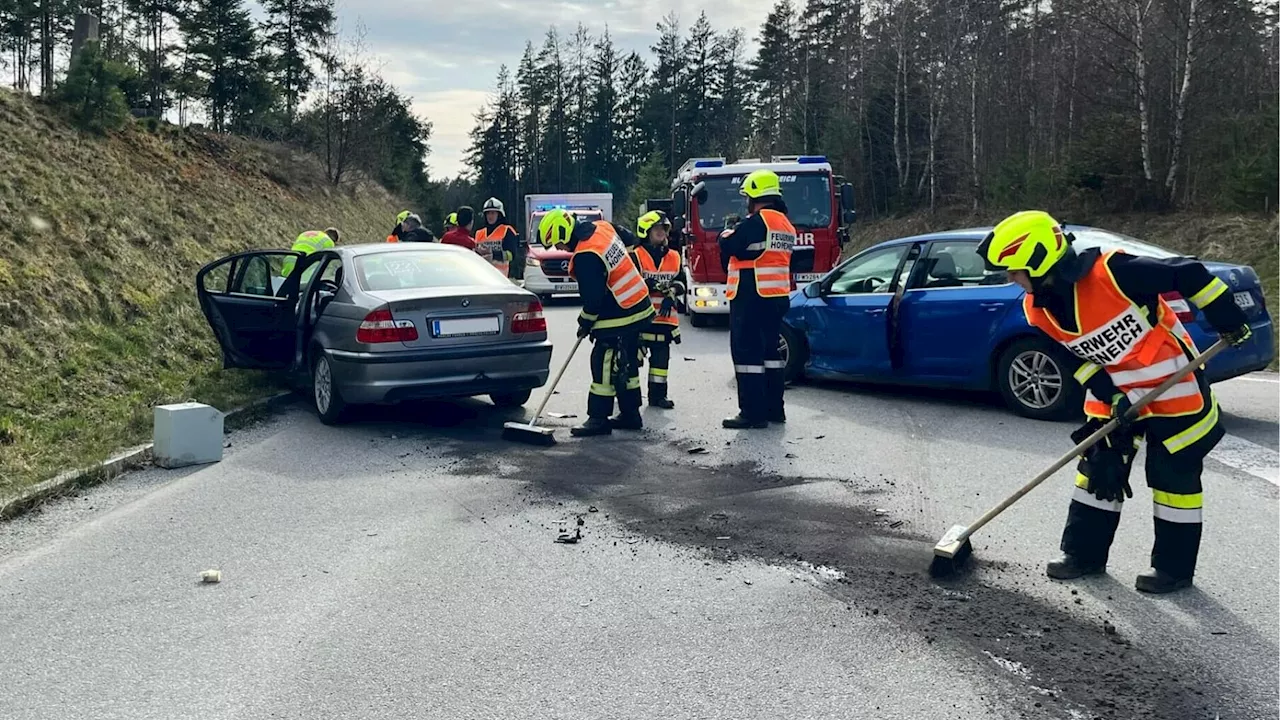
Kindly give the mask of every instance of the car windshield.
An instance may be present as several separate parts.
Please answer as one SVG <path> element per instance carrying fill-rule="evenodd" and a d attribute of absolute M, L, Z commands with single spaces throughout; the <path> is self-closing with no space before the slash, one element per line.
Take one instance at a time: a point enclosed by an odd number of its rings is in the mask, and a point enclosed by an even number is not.
<path fill-rule="evenodd" d="M 1074 247 L 1080 250 L 1096 247 L 1105 250 L 1119 249 L 1134 255 L 1158 258 L 1176 258 L 1177 254 L 1156 246 L 1119 233 L 1091 228 L 1067 228 L 1075 237 Z"/>
<path fill-rule="evenodd" d="M 483 286 L 506 287 L 511 283 L 488 262 L 472 251 L 407 251 L 379 253 L 357 256 L 355 264 L 360 285 L 366 291 L 409 289 L 429 289 L 464 286 Z"/>
<path fill-rule="evenodd" d="M 832 199 L 830 175 L 810 172 L 809 174 L 783 174 L 779 176 L 789 218 L 796 227 L 814 228 L 829 227 L 832 217 Z M 724 228 L 726 215 L 737 215 L 740 219 L 746 216 L 746 198 L 738 193 L 743 176 L 725 176 L 706 177 L 703 181 L 706 192 L 706 200 L 698 203 L 698 219 L 702 230 L 717 231 Z"/>

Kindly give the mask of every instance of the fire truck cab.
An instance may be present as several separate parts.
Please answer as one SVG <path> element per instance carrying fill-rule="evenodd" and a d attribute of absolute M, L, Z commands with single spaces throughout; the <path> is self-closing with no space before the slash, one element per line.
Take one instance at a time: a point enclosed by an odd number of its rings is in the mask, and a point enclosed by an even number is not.
<path fill-rule="evenodd" d="M 672 183 L 673 226 L 682 241 L 688 288 L 686 307 L 694 326 L 704 325 L 711 315 L 721 315 L 730 312 L 725 294 L 727 274 L 717 240 L 726 227 L 746 217 L 746 198 L 739 194 L 739 186 L 746 175 L 754 170 L 767 169 L 778 173 L 789 216 L 799 235 L 791 259 L 792 287 L 816 280 L 836 265 L 848 236 L 845 226 L 855 220 L 853 187 L 834 174 L 830 164 L 824 156 L 775 156 L 768 159 L 746 159 L 728 163 L 722 158 L 692 158 L 682 165 Z"/>

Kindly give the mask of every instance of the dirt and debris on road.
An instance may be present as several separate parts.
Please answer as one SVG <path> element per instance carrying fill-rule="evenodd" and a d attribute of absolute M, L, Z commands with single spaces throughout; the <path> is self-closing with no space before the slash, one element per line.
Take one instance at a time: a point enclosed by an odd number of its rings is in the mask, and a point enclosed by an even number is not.
<path fill-rule="evenodd" d="M 688 459 L 689 441 L 661 450 L 651 441 L 617 437 L 608 439 L 608 452 L 599 452 L 599 444 L 567 443 L 545 451 L 505 445 L 502 453 L 473 452 L 460 469 L 467 474 L 493 474 L 497 458 L 520 465 L 519 478 L 534 484 L 550 497 L 604 507 L 633 534 L 700 550 L 719 562 L 748 557 L 771 563 L 800 563 L 816 571 L 825 592 L 853 608 L 882 618 L 966 659 L 976 670 L 1019 683 L 1025 692 L 1004 702 L 1027 717 L 1089 718 L 1127 720 L 1177 718 L 1254 717 L 1258 690 L 1235 687 L 1214 668 L 1199 665 L 1192 647 L 1178 657 L 1144 648 L 1125 637 L 1110 621 L 1095 622 L 1072 607 L 1055 607 L 1038 598 L 979 580 L 972 571 L 943 584 L 928 577 L 926 572 L 934 539 L 905 534 L 873 507 L 837 506 L 807 500 L 802 493 L 771 492 L 814 481 L 765 473 L 749 463 L 707 467 Z M 1003 572 L 1001 562 L 974 562 L 987 572 Z M 626 486 L 625 495 L 608 489 Z"/>

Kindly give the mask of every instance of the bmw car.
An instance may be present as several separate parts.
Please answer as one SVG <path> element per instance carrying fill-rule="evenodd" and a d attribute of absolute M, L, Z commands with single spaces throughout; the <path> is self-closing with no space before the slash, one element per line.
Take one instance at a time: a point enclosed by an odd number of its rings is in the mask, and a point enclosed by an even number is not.
<path fill-rule="evenodd" d="M 225 257 L 203 267 L 196 276 L 198 302 L 222 350 L 224 367 L 284 371 L 302 387 L 309 387 L 316 412 L 324 423 L 339 423 L 352 405 L 395 403 L 412 399 L 488 395 L 497 406 L 523 406 L 534 389 L 547 383 L 551 349 L 541 303 L 535 295 L 516 286 L 486 260 L 466 249 L 443 244 L 377 244 L 334 247 L 308 255 L 282 250 L 258 250 Z"/>
<path fill-rule="evenodd" d="M 999 392 L 1014 413 L 1044 420 L 1068 417 L 1080 409 L 1082 391 L 1072 378 L 1075 367 L 1059 346 L 1027 323 L 1021 308 L 1023 291 L 1002 274 L 988 271 L 976 248 L 991 228 L 973 228 L 898 239 L 878 244 L 844 261 L 823 278 L 794 292 L 783 329 L 782 348 L 790 381 L 800 377 Z M 1206 267 L 1227 284 L 1252 327 L 1253 337 L 1242 346 L 1227 349 L 1208 363 L 1208 380 L 1215 382 L 1269 367 L 1274 357 L 1272 324 L 1256 272 L 1248 266 L 1206 261 Z M 1071 226 L 1077 248 L 1120 249 L 1131 254 L 1160 258 L 1175 257 L 1175 253 L 1125 235 L 1096 228 Z M 1164 295 L 1200 349 L 1211 346 L 1218 336 L 1198 310 L 1175 292 Z"/>

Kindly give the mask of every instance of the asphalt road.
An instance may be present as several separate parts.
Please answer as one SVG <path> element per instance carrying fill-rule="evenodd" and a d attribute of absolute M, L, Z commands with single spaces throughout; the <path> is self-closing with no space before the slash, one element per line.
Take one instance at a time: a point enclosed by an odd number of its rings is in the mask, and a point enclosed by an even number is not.
<path fill-rule="evenodd" d="M 1231 434 L 1206 471 L 1206 529 L 1196 589 L 1153 599 L 1132 590 L 1133 575 L 1146 568 L 1152 526 L 1146 489 L 1136 487 L 1106 576 L 1063 585 L 1043 577 L 1043 562 L 1054 556 L 1071 489 L 1070 472 L 1041 487 L 977 536 L 969 571 L 943 584 L 926 577 L 931 547 L 949 525 L 969 521 L 1069 448 L 1070 425 L 1019 420 L 986 396 L 804 384 L 788 390 L 788 425 L 750 433 L 722 430 L 718 420 L 736 410 L 725 329 L 687 329 L 671 365 L 673 411 L 646 410 L 647 430 L 579 442 L 562 430 L 557 447 L 541 449 L 500 441 L 501 422 L 521 415 L 474 400 L 372 410 L 347 427 L 328 428 L 299 408 L 232 435 L 224 462 L 197 470 L 144 470 L 0 527 L 0 718 L 964 718 L 1276 718 L 1280 610 L 1276 375 L 1261 374 L 1217 385 Z M 588 381 L 584 351 L 549 404 L 552 413 L 583 415 Z M 571 344 L 574 308 L 566 304 L 549 311 L 558 364 Z M 199 572 L 221 568 L 221 584 L 201 585 Z M 581 542 L 557 545 L 556 536 L 577 531 Z M 557 417 L 547 423 L 567 427 L 582 418 Z"/>

